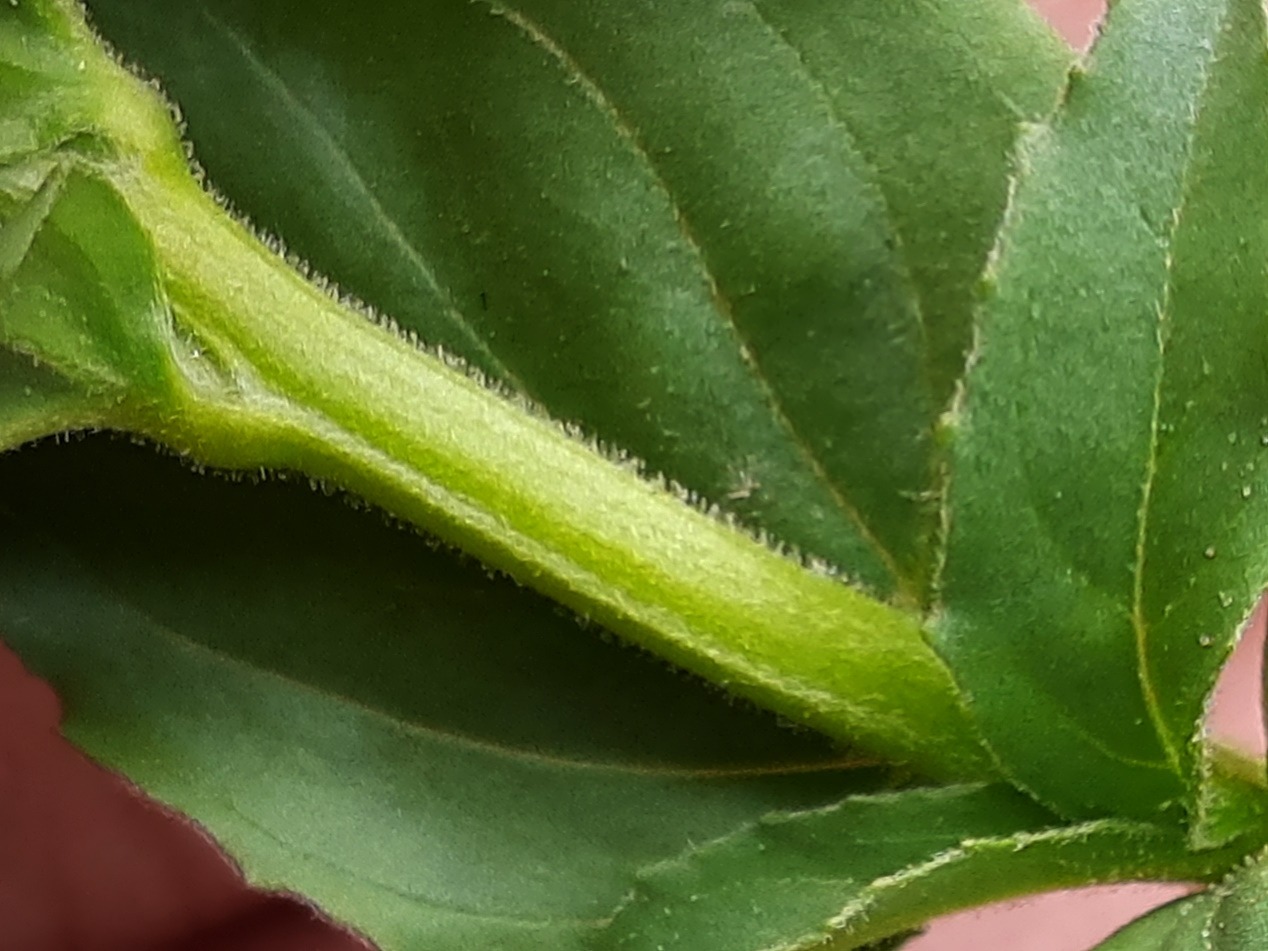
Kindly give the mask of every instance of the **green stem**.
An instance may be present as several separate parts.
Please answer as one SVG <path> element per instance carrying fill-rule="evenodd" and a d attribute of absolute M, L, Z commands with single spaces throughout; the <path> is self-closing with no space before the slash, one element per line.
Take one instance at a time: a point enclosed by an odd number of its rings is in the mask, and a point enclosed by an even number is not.
<path fill-rule="evenodd" d="M 108 59 L 83 27 L 72 23 L 103 135 L 116 155 L 93 166 L 122 197 L 156 249 L 161 278 L 172 306 L 170 394 L 157 405 L 133 402 L 115 421 L 215 466 L 295 470 L 353 491 L 618 633 L 759 703 L 849 742 L 854 747 L 939 778 L 975 779 L 995 773 L 946 668 L 927 644 L 918 620 L 784 556 L 607 458 L 563 429 L 356 313 L 304 280 L 214 202 L 190 175 L 167 109 L 155 93 Z"/>
<path fill-rule="evenodd" d="M 985 759 L 947 672 L 925 643 L 917 621 L 803 566 L 689 505 L 433 356 L 351 312 L 293 274 L 189 181 L 145 177 L 122 189 L 157 246 L 179 322 L 218 351 L 239 387 L 232 401 L 187 379 L 184 403 L 150 433 L 215 466 L 293 468 L 356 492 L 621 634 L 766 705 L 863 747 L 943 776 L 983 775 Z"/>

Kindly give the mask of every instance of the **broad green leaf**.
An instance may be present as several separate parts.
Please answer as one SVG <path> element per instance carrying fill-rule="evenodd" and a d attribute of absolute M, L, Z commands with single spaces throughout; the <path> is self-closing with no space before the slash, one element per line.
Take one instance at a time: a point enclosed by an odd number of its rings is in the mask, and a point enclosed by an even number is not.
<path fill-rule="evenodd" d="M 304 2 L 94 0 L 89 7 L 108 40 L 160 80 L 181 107 L 200 162 L 232 202 L 342 288 L 613 446 L 780 538 L 831 562 L 871 589 L 917 603 L 926 597 L 940 476 L 931 435 L 967 345 L 970 296 L 1003 206 L 1011 147 L 1020 122 L 1051 109 L 1070 55 L 1017 1 L 993 0 L 888 3 L 539 0 L 511 3 L 327 3 L 316 18 Z"/>
<path fill-rule="evenodd" d="M 906 931 L 948 911 L 1046 889 L 1140 878 L 1210 878 L 1220 875 L 1248 849 L 1244 842 L 1218 850 L 1190 852 L 1183 829 L 1122 820 L 1100 820 L 1065 826 L 1014 789 L 1000 786 L 949 787 L 857 796 L 818 810 L 774 816 L 642 872 L 631 900 L 618 912 L 598 947 L 639 950 L 716 948 L 732 951 L 769 951 L 824 946 L 849 951 Z"/>
<path fill-rule="evenodd" d="M 603 949 L 676 949 L 717 948 L 731 951 L 818 946 L 835 930 L 833 919 L 872 884 L 956 849 L 967 839 L 1013 835 L 1054 823 L 1053 817 L 1023 796 L 1005 787 L 951 787 L 851 798 L 821 810 L 773 816 L 719 841 L 704 844 L 642 873 L 632 898 L 622 907 L 596 947 Z M 866 940 L 887 937 L 926 919 L 892 921 L 882 916 Z"/>
<path fill-rule="evenodd" d="M 931 386 L 937 406 L 944 408 L 962 371 L 970 340 L 976 285 L 1000 220 L 1020 124 L 1051 113 L 1071 60 L 1071 51 L 1043 26 L 1027 4 L 995 0 L 861 2 L 758 0 L 757 8 L 800 54 L 811 74 L 817 78 L 874 171 L 917 293 Z"/>
<path fill-rule="evenodd" d="M 1127 926 L 1098 947 L 1095 951 L 1252 951 L 1268 946 L 1268 868 L 1261 853 L 1209 891 L 1173 902 Z"/>
<path fill-rule="evenodd" d="M 1185 4 L 1124 0 L 1115 10 L 1086 70 L 1075 75 L 1058 118 L 1033 130 L 1022 146 L 1021 173 L 990 269 L 973 364 L 956 417 L 948 513 L 950 536 L 936 640 L 969 696 L 1005 770 L 1044 801 L 1073 816 L 1110 812 L 1142 816 L 1195 793 L 1198 721 L 1216 673 L 1268 575 L 1268 469 L 1263 466 L 1268 430 L 1268 381 L 1262 359 L 1268 249 L 1268 129 L 1261 116 L 1268 93 L 1262 9 L 1256 0 L 1202 0 Z"/>
<path fill-rule="evenodd" d="M 617 632 L 777 710 L 932 776 L 975 780 L 994 772 L 945 667 L 924 639 L 916 616 L 883 604 L 811 565 L 789 558 L 624 465 L 442 359 L 371 323 L 295 273 L 222 210 L 190 176 L 169 114 L 153 92 L 103 54 L 65 0 L 41 0 L 40 10 L 60 12 L 70 36 L 62 49 L 96 109 L 65 128 L 66 142 L 9 166 L 41 170 L 0 179 L 6 262 L 0 288 L 13 305 L 4 315 L 7 346 L 53 368 L 89 396 L 108 395 L 109 411 L 94 423 L 148 436 L 210 465 L 295 470 L 357 492 Z M 0 35 L 43 34 L 26 7 L 0 7 Z M 22 412 L 15 433 L 30 434 L 30 414 Z M 469 27 L 481 36 L 486 18 Z"/>
<path fill-rule="evenodd" d="M 62 694 L 68 735 L 157 797 L 197 817 L 260 884 L 299 890 L 391 949 L 580 949 L 631 887 L 635 869 L 722 834 L 773 809 L 805 808 L 884 781 L 876 770 L 844 771 L 851 759 L 809 733 L 793 734 L 640 653 L 602 642 L 544 600 L 393 526 L 294 484 L 246 485 L 195 477 L 147 449 L 99 439 L 7 455 L 0 464 L 0 636 Z"/>

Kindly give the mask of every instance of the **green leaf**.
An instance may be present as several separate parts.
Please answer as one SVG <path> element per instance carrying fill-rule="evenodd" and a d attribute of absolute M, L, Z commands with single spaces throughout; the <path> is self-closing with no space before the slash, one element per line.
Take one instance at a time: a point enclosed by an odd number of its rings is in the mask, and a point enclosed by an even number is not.
<path fill-rule="evenodd" d="M 1268 945 L 1268 868 L 1262 852 L 1209 891 L 1173 902 L 1127 926 L 1098 947 L 1095 951 L 1255 951 Z"/>
<path fill-rule="evenodd" d="M 633 898 L 619 911 L 598 947 L 641 951 L 714 947 L 735 951 L 830 947 L 847 951 L 905 931 L 947 911 L 1045 889 L 1147 877 L 1206 878 L 1220 874 L 1245 851 L 1246 844 L 1204 853 L 1190 853 L 1183 830 L 1120 820 L 1101 820 L 1064 826 L 1017 791 L 1001 786 L 974 786 L 857 796 L 818 810 L 774 816 L 642 872 Z"/>
<path fill-rule="evenodd" d="M 1141 875 L 1214 875 L 1249 847 L 1239 825 L 1259 821 L 1258 789 L 1209 782 L 1197 835 L 1156 814 L 1201 770 L 1185 745 L 1214 668 L 1192 663 L 1155 603 L 1154 545 L 1165 566 L 1195 507 L 1242 542 L 1221 504 L 1168 496 L 1169 459 L 1207 451 L 1199 436 L 1162 440 L 1167 400 L 1194 399 L 1161 347 L 1196 321 L 1197 286 L 1242 233 L 1213 184 L 1260 153 L 1219 148 L 1257 78 L 1259 13 L 1210 1 L 1171 23 L 1122 12 L 1087 82 L 1072 89 L 1061 118 L 1027 145 L 960 423 L 953 504 L 938 513 L 948 463 L 934 433 L 962 361 L 977 274 L 999 217 L 1018 123 L 1043 117 L 1067 58 L 1011 3 L 900 3 L 885 11 L 775 2 L 432 4 L 322 9 L 204 0 L 175 8 L 100 0 L 102 21 L 218 129 L 231 194 L 268 193 L 256 216 L 345 286 L 538 404 L 529 408 L 306 283 L 211 200 L 191 175 L 163 102 L 102 52 L 68 0 L 26 0 L 0 9 L 0 69 L 19 77 L 0 94 L 0 349 L 17 376 L 0 386 L 0 435 L 12 443 L 65 426 L 106 426 L 153 438 L 205 465 L 294 471 L 359 494 L 622 635 L 766 704 L 929 778 L 998 779 L 949 671 L 921 630 L 946 523 L 952 531 L 938 631 L 1012 775 L 1069 816 L 1114 810 L 1134 816 L 1063 825 L 1017 790 L 982 785 L 861 798 L 890 777 L 842 770 L 814 740 L 789 741 L 616 648 L 580 638 L 540 599 L 314 510 L 216 505 L 107 456 L 51 467 L 19 456 L 0 463 L 0 624 L 29 661 L 65 693 L 74 738 L 216 832 L 259 882 L 302 890 L 390 946 L 588 949 L 606 943 L 767 946 L 831 937 L 853 945 L 906 932 L 933 913 L 1022 889 Z M 1061 397 L 1043 425 L 1082 446 L 1102 419 L 1073 396 L 1128 355 L 1110 410 L 1142 404 L 1146 454 L 1123 490 L 1114 440 L 1088 470 L 1131 502 L 1125 603 L 1105 586 L 1071 606 L 1061 565 L 1029 609 L 1001 608 L 1038 569 L 998 539 L 1053 460 L 1029 455 L 1044 427 L 1020 428 L 1034 395 Z M 1061 374 L 1032 373 L 1027 347 L 1058 329 L 1029 306 L 1031 292 L 1065 303 L 1044 265 L 1072 195 L 1105 153 L 1122 179 L 1097 220 L 1105 237 L 1125 206 L 1138 232 L 1072 259 L 1129 275 L 1100 303 L 1129 305 L 1153 287 L 1150 336 L 1132 323 L 1103 365 L 1066 360 Z M 840 564 L 858 588 L 782 554 L 545 419 L 540 407 L 730 507 L 744 522 Z M 1017 633 L 1055 605 L 1057 623 L 1106 653 L 1080 654 L 1077 636 L 1013 682 Z M 1146 48 L 1179 54 L 1193 40 L 1200 54 L 1138 97 L 1124 82 L 1148 74 Z M 1247 337 L 1263 277 L 1251 267 L 1222 285 Z M 1224 350 L 1211 406 L 1241 391 Z M 1061 701 L 1097 699 L 1068 730 Z M 1111 537 L 1123 513 L 1112 506 L 1090 541 Z M 1173 710 L 1157 699 L 1166 676 L 1181 682 Z M 1089 690 L 1128 683 L 1126 702 Z M 1114 548 L 1090 556 L 1108 577 Z M 1039 712 L 1011 707 L 1032 692 Z"/>
<path fill-rule="evenodd" d="M 1261 852 L 1223 882 L 1216 891 L 1218 901 L 1205 937 L 1210 951 L 1249 951 L 1268 945 L 1268 916 L 1265 899 L 1268 895 L 1268 867 Z"/>
<path fill-rule="evenodd" d="M 260 884 L 301 891 L 390 949 L 581 949 L 631 886 L 635 869 L 732 830 L 772 809 L 805 808 L 884 781 L 878 770 L 844 771 L 851 759 L 814 735 L 778 729 L 770 717 L 734 704 L 644 655 L 598 640 L 544 600 L 414 536 L 296 485 L 197 479 L 147 448 L 97 439 L 0 458 L 0 635 L 60 690 L 68 735 L 157 797 L 198 818 Z"/>
<path fill-rule="evenodd" d="M 1143 817 L 1180 798 L 1192 801 L 1201 769 L 1195 735 L 1214 677 L 1268 575 L 1267 382 L 1262 359 L 1268 207 L 1268 132 L 1259 111 L 1268 94 L 1262 9 L 1254 0 L 1175 3 L 1127 0 L 1117 5 L 1087 70 L 1074 75 L 1062 111 L 1051 125 L 1034 129 L 1022 148 L 1022 168 L 988 278 L 977 349 L 955 425 L 954 464 L 948 509 L 950 536 L 936 640 L 968 694 L 994 749 L 1013 778 L 1068 816 L 1113 812 Z"/>
<path fill-rule="evenodd" d="M 833 919 L 873 883 L 956 848 L 967 838 L 1011 835 L 1053 822 L 1052 816 L 1009 788 L 997 787 L 952 787 L 853 798 L 818 811 L 774 816 L 719 841 L 703 844 L 670 861 L 644 871 L 630 900 L 619 910 L 599 947 L 634 951 L 712 947 L 734 951 L 819 945 L 836 929 Z M 923 920 L 894 922 L 882 916 L 860 944 L 895 933 Z"/>
<path fill-rule="evenodd" d="M 1212 951 L 1206 940 L 1206 931 L 1217 901 L 1215 895 L 1203 893 L 1174 901 L 1136 920 L 1098 946 L 1094 951 Z"/>
<path fill-rule="evenodd" d="M 134 370 L 97 424 L 149 436 L 204 463 L 233 468 L 296 470 L 351 490 L 521 579 L 575 611 L 777 710 L 933 776 L 976 780 L 994 772 L 945 667 L 924 639 L 916 616 L 880 603 L 813 566 L 788 557 L 710 513 L 683 504 L 684 493 L 653 482 L 454 366 L 369 322 L 296 274 L 216 205 L 189 174 L 166 107 L 149 89 L 103 54 L 67 3 L 43 0 L 41 9 L 60 12 L 67 35 L 62 54 L 96 105 L 85 124 L 67 127 L 68 143 L 23 160 L 47 173 L 5 179 L 4 233 L 14 249 L 0 287 L 9 298 L 34 302 L 9 343 L 89 389 L 96 381 Z M 62 240 L 91 246 L 98 258 L 79 269 L 41 266 Z M 115 245 L 100 236 L 104 220 L 77 214 L 91 199 L 121 217 L 118 231 L 138 238 Z M 0 36 L 43 30 L 24 10 L 0 6 Z M 80 301 L 48 315 L 42 315 L 48 301 Z M 477 41 L 488 23 L 472 25 Z"/>
<path fill-rule="evenodd" d="M 169 357 L 163 335 L 171 321 L 151 243 L 118 193 L 98 177 L 52 164 L 37 189 L 6 217 L 0 239 L 0 342 L 12 352 L 32 354 L 88 399 L 100 395 L 123 400 L 152 400 L 166 389 Z"/>
<path fill-rule="evenodd" d="M 1026 4 L 986 0 L 930 3 L 910 0 L 882 3 L 795 2 L 762 0 L 756 6 L 798 52 L 811 74 L 818 78 L 872 168 L 917 294 L 934 404 L 944 408 L 962 371 L 970 340 L 976 286 L 1000 220 L 1020 124 L 1050 114 L 1071 61 L 1071 51 L 1054 37 Z"/>
<path fill-rule="evenodd" d="M 520 3 L 328 3 L 318 18 L 301 2 L 95 0 L 90 9 L 109 40 L 159 78 L 185 114 L 198 157 L 236 205 L 315 268 L 429 342 L 443 346 L 599 438 L 883 594 L 922 602 L 929 579 L 940 474 L 931 437 L 967 345 L 971 293 L 1003 206 L 1011 147 L 1020 121 L 1050 109 L 1070 55 L 1019 2 L 991 0 L 854 4 L 692 0 L 680 3 L 532 0 Z"/>
<path fill-rule="evenodd" d="M 148 239 L 116 194 L 102 183 L 49 159 L 0 169 L 0 347 L 0 447 L 15 445 L 38 435 L 95 425 L 117 413 L 122 402 L 146 402 L 147 390 L 164 389 L 166 355 L 156 322 L 166 316 L 158 272 Z"/>

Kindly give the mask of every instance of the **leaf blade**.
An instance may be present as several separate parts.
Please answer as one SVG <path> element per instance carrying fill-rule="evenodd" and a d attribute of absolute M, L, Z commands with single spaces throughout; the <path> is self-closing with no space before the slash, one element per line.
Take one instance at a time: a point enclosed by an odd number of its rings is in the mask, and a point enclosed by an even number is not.
<path fill-rule="evenodd" d="M 1144 1 L 1120 5 L 1085 74 L 1075 74 L 1061 117 L 1030 135 L 1022 178 L 997 253 L 976 356 L 955 438 L 945 602 L 935 637 L 980 709 L 993 743 L 1018 780 L 1069 815 L 1109 810 L 1144 816 L 1168 802 L 1192 798 L 1198 759 L 1189 744 L 1223 652 L 1205 649 L 1203 643 L 1231 644 L 1238 606 L 1222 605 L 1224 630 L 1211 640 L 1166 619 L 1156 582 L 1181 565 L 1201 596 L 1214 600 L 1218 585 L 1198 540 L 1182 531 L 1184 511 L 1199 502 L 1223 521 L 1244 502 L 1233 494 L 1206 505 L 1206 493 L 1158 450 L 1160 399 L 1192 395 L 1171 385 L 1173 369 L 1203 365 L 1191 349 L 1163 346 L 1182 326 L 1212 339 L 1224 332 L 1192 295 L 1177 297 L 1173 284 L 1210 263 L 1194 249 L 1225 248 L 1247 237 L 1243 224 L 1216 212 L 1233 199 L 1208 186 L 1203 176 L 1220 147 L 1240 134 L 1246 103 L 1262 95 L 1261 14 L 1253 4 L 1217 3 L 1188 7 L 1182 17 Z M 1266 298 L 1253 253 L 1235 260 L 1241 276 L 1226 289 L 1239 300 L 1232 333 L 1247 332 Z M 1214 399 L 1237 399 L 1239 386 L 1258 392 L 1244 360 L 1221 365 Z M 1160 464 L 1174 492 L 1165 512 L 1151 495 Z M 1070 763 L 1085 763 L 1101 777 L 1087 785 Z M 1024 747 L 1041 732 L 1047 737 L 1032 756 Z M 1001 678 L 1012 686 L 988 692 Z"/>
<path fill-rule="evenodd" d="M 856 796 L 817 810 L 773 816 L 641 873 L 636 891 L 603 934 L 601 949 L 670 949 L 717 946 L 732 951 L 765 951 L 825 946 L 848 951 L 919 926 L 934 916 L 1017 895 L 1070 886 L 1153 878 L 1209 878 L 1219 875 L 1244 852 L 1245 844 L 1204 853 L 1190 852 L 1183 829 L 1119 820 L 1102 820 L 1064 825 L 1009 786 L 976 786 L 915 790 Z"/>
<path fill-rule="evenodd" d="M 1180 951 L 1210 951 L 1204 937 L 1217 903 L 1215 897 L 1206 893 L 1174 901 L 1144 916 L 1120 930 L 1098 946 L 1094 951 Z"/>
<path fill-rule="evenodd" d="M 947 406 L 969 350 L 976 284 L 1001 219 L 1016 137 L 1023 120 L 1039 120 L 1052 111 L 1072 60 L 1070 50 L 1049 32 L 1028 5 L 1007 3 L 891 3 L 881 6 L 758 2 L 757 8 L 797 51 L 857 143 L 884 197 L 902 258 L 916 288 L 925 342 L 925 361 L 935 406 Z"/>
<path fill-rule="evenodd" d="M 143 448 L 91 441 L 5 457 L 0 473 L 5 498 L 24 502 L 0 511 L 6 540 L 0 584 L 0 627 L 28 664 L 60 686 L 70 736 L 146 789 L 204 822 L 260 884 L 301 890 L 389 947 L 467 948 L 476 935 L 509 948 L 579 946 L 619 899 L 634 868 L 773 809 L 810 804 L 881 776 L 839 770 L 840 755 L 811 735 L 789 736 L 752 711 L 739 710 L 645 658 L 590 637 L 544 602 L 376 520 L 289 485 L 233 485 L 195 479 Z M 64 492 L 88 471 L 94 483 L 68 500 Z"/>

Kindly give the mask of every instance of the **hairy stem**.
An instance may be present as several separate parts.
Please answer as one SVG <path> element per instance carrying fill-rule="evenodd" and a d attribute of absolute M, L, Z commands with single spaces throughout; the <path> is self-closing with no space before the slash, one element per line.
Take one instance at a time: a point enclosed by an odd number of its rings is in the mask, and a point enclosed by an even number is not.
<path fill-rule="evenodd" d="M 169 111 L 155 92 L 109 60 L 67 4 L 51 4 L 63 17 L 96 109 L 92 132 L 107 144 L 108 157 L 85 151 L 58 160 L 110 184 L 152 245 L 169 314 L 158 350 L 171 354 L 164 394 L 121 401 L 107 424 L 147 435 L 214 467 L 291 469 L 359 494 L 643 646 L 783 714 L 821 729 L 861 750 L 939 778 L 975 779 L 995 773 L 946 668 L 927 644 L 917 618 L 878 602 L 834 578 L 808 568 L 691 505 L 452 365 L 367 319 L 302 278 L 222 209 L 190 175 Z"/>

